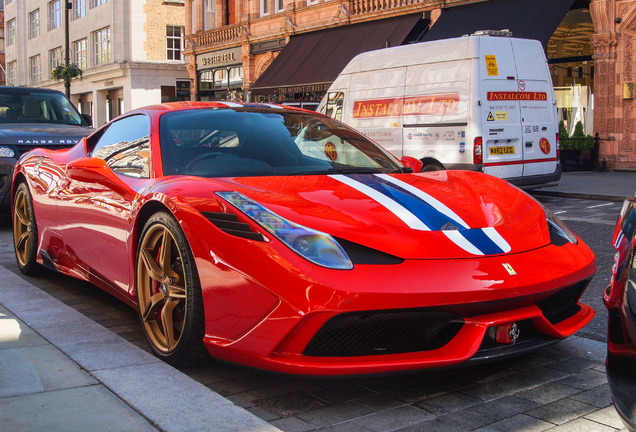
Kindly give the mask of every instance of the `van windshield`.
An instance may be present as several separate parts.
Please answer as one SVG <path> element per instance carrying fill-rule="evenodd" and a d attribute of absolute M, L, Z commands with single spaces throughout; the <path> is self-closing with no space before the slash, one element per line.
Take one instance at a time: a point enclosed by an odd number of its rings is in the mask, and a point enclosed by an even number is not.
<path fill-rule="evenodd" d="M 0 92 L 0 124 L 7 123 L 36 123 L 55 124 L 82 125 L 82 118 L 76 109 L 62 93 L 30 91 L 7 89 L 2 89 Z"/>

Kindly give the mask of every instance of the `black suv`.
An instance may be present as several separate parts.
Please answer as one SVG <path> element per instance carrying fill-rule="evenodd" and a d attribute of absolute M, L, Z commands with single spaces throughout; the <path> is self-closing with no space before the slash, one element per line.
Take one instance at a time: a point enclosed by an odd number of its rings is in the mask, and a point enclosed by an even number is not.
<path fill-rule="evenodd" d="M 70 147 L 74 145 L 82 138 L 92 133 L 92 121 L 89 115 L 79 113 L 73 104 L 61 92 L 52 90 L 23 87 L 0 87 L 0 207 L 6 207 L 10 201 L 11 180 L 14 166 L 19 157 L 24 153 L 36 147 L 56 149 Z"/>

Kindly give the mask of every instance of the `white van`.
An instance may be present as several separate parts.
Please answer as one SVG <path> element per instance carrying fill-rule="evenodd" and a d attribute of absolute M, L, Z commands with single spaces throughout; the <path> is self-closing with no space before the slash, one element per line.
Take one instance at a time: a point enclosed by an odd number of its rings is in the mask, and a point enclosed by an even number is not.
<path fill-rule="evenodd" d="M 446 169 L 462 169 L 483 171 L 522 186 L 538 185 L 559 180 L 561 175 L 555 95 L 544 51 L 539 41 L 514 38 L 507 32 L 482 31 L 469 36 L 389 48 L 363 53 L 353 58 L 333 83 L 319 106 L 318 111 L 341 120 L 362 132 L 397 156 L 412 156 L 424 162 L 423 171 Z"/>

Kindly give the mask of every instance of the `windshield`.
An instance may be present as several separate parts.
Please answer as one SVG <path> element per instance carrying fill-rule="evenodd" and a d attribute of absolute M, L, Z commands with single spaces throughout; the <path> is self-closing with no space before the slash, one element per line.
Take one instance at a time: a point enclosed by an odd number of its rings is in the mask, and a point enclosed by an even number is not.
<path fill-rule="evenodd" d="M 61 93 L 43 92 L 35 90 L 31 91 L 4 89 L 0 91 L 0 124 L 5 123 L 36 123 L 57 124 L 82 125 L 82 118 L 75 108 L 65 96 Z"/>
<path fill-rule="evenodd" d="M 164 175 L 179 174 L 214 177 L 263 176 L 274 175 L 303 175 L 341 173 L 380 173 L 401 172 L 402 166 L 394 157 L 359 133 L 341 123 L 320 115 L 292 111 L 252 108 L 208 109 L 181 111 L 164 114 L 160 121 L 160 136 Z"/>

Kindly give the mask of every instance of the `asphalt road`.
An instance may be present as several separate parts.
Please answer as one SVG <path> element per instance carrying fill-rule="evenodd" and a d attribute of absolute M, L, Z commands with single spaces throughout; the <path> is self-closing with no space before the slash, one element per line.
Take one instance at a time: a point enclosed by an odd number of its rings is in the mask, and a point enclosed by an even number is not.
<path fill-rule="evenodd" d="M 602 293 L 610 281 L 615 251 L 611 244 L 613 232 L 622 203 L 550 197 L 536 197 L 554 213 L 592 249 L 596 256 L 598 271 L 583 296 L 583 302 L 594 308 L 596 315 L 591 323 L 577 334 L 584 337 L 599 341 L 605 342 L 607 330 L 607 312 L 602 300 Z"/>

